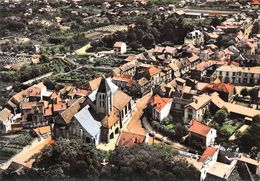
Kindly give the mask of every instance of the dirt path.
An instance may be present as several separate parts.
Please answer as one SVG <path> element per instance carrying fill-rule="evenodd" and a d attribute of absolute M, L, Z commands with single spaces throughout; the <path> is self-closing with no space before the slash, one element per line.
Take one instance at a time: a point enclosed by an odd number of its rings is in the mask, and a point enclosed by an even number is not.
<path fill-rule="evenodd" d="M 43 148 L 48 145 L 54 142 L 53 141 L 50 135 L 49 137 L 43 140 L 39 141 L 37 139 L 33 141 L 31 145 L 29 145 L 26 147 L 24 147 L 24 149 L 16 155 L 14 156 L 6 162 L 1 165 L 1 169 L 5 170 L 6 169 L 7 169 L 12 162 L 16 162 L 26 166 L 30 168 L 31 167 L 34 160 L 33 156 L 36 154 L 40 153 Z"/>

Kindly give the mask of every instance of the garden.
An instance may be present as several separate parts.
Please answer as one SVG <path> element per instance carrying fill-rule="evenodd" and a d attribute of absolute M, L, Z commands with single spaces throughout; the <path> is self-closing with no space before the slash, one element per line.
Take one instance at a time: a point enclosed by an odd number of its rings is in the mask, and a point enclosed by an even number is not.
<path fill-rule="evenodd" d="M 80 69 L 77 69 L 77 71 L 72 71 L 68 73 L 60 73 L 50 78 L 57 82 L 68 83 L 78 83 L 76 82 L 86 83 L 91 80 L 101 76 L 103 75 L 108 76 L 110 73 L 110 71 L 104 70 L 95 70 L 90 68 L 84 67 Z"/>

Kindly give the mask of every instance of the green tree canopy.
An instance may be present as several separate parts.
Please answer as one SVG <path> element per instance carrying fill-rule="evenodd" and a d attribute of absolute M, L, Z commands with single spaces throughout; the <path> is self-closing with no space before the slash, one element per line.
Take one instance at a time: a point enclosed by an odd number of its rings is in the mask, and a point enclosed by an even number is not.
<path fill-rule="evenodd" d="M 247 88 L 242 88 L 240 92 L 240 94 L 244 97 L 246 97 L 248 95 L 248 91 Z"/>
<path fill-rule="evenodd" d="M 88 178 L 97 177 L 102 167 L 101 163 L 105 156 L 104 152 L 96 149 L 94 145 L 87 144 L 83 144 L 82 142 L 74 140 L 61 139 L 52 145 L 45 148 L 42 153 L 40 157 L 38 157 L 33 165 L 33 167 L 39 170 L 41 174 L 40 176 L 44 177 L 57 178 Z"/>
<path fill-rule="evenodd" d="M 225 121 L 228 116 L 228 112 L 226 108 L 221 108 L 223 109 L 218 110 L 213 118 L 214 121 L 216 122 L 220 125 L 222 125 Z"/>
<path fill-rule="evenodd" d="M 96 149 L 94 145 L 86 144 L 75 140 L 59 139 L 58 141 L 44 149 L 41 155 L 37 156 L 33 165 L 33 169 L 29 171 L 26 176 L 31 176 L 31 178 L 44 179 L 48 178 L 53 179 L 82 179 L 97 180 L 101 179 L 110 180 L 176 180 L 199 180 L 200 174 L 198 170 L 182 158 L 177 156 L 178 152 L 169 146 L 161 145 L 137 145 L 131 148 L 117 147 L 114 151 L 110 151 L 110 155 L 100 150 Z M 104 158 L 108 158 L 108 164 L 102 165 Z"/>
<path fill-rule="evenodd" d="M 199 180 L 200 175 L 198 170 L 194 169 L 196 168 L 189 164 L 184 160 L 176 156 L 177 152 L 170 147 L 166 146 L 158 145 L 148 146 L 150 145 L 139 145 L 132 148 L 125 148 L 119 147 L 114 151 L 110 157 L 109 162 L 113 165 L 111 168 L 111 176 L 118 180 L 124 178 L 124 180 Z"/>
<path fill-rule="evenodd" d="M 242 150 L 248 152 L 252 151 L 252 148 L 256 148 L 254 149 L 259 152 L 260 150 L 260 115 L 256 115 L 253 119 L 251 126 L 247 131 L 246 133 L 242 134 L 240 138 L 238 138 L 236 142 Z"/>

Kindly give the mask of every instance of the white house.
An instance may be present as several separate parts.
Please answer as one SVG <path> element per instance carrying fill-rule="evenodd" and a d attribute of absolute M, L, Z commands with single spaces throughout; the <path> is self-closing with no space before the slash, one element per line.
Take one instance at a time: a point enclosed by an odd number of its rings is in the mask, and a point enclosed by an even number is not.
<path fill-rule="evenodd" d="M 208 170 L 216 164 L 218 156 L 219 150 L 218 148 L 210 146 L 206 148 L 198 161 L 198 162 L 202 162 L 203 165 L 202 166 L 200 170 L 201 174 L 201 180 L 204 180 L 206 178 Z"/>
<path fill-rule="evenodd" d="M 185 106 L 184 113 L 184 123 L 187 124 L 188 124 L 191 119 L 195 119 L 199 121 L 201 121 L 203 120 L 203 116 L 205 112 L 205 111 L 209 109 L 209 106 L 211 101 L 211 97 L 206 94 L 203 94 L 199 96 L 194 96 L 193 98 L 193 102 Z"/>
<path fill-rule="evenodd" d="M 156 95 L 152 97 L 150 101 L 150 104 L 152 108 L 152 117 L 154 120 L 158 120 L 161 121 L 169 115 L 171 108 L 171 107 L 173 100 L 172 98 L 163 98 L 158 95 Z"/>
<path fill-rule="evenodd" d="M 216 74 L 219 79 L 223 82 L 225 82 L 235 84 L 240 84 L 259 85 L 260 83 L 260 66 L 254 67 L 238 67 L 230 65 L 225 65 L 216 69 Z"/>
<path fill-rule="evenodd" d="M 217 136 L 216 131 L 216 130 L 194 119 L 193 118 L 190 122 L 190 126 L 188 130 L 189 132 L 189 139 L 190 143 L 191 143 L 199 147 L 200 147 L 204 148 L 214 144 L 216 136 Z"/>
<path fill-rule="evenodd" d="M 11 126 L 12 122 L 12 119 L 13 115 L 9 109 L 5 108 L 1 111 L 0 112 L 0 132 L 6 133 L 12 130 Z"/>
<path fill-rule="evenodd" d="M 203 43 L 204 41 L 204 36 L 202 32 L 198 30 L 194 30 L 196 31 L 189 32 L 185 38 L 184 40 L 184 44 L 188 45 L 190 44 L 195 45 L 199 45 Z"/>
<path fill-rule="evenodd" d="M 124 42 L 115 42 L 114 46 L 114 50 L 115 54 L 122 54 L 126 53 L 127 49 L 126 48 L 126 43 Z"/>

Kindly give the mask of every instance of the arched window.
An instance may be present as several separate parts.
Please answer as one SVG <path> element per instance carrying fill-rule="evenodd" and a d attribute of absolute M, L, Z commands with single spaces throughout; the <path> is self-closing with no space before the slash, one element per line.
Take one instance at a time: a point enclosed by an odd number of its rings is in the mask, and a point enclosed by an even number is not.
<path fill-rule="evenodd" d="M 113 139 L 114 137 L 114 133 L 111 133 L 110 135 L 110 139 Z"/>

